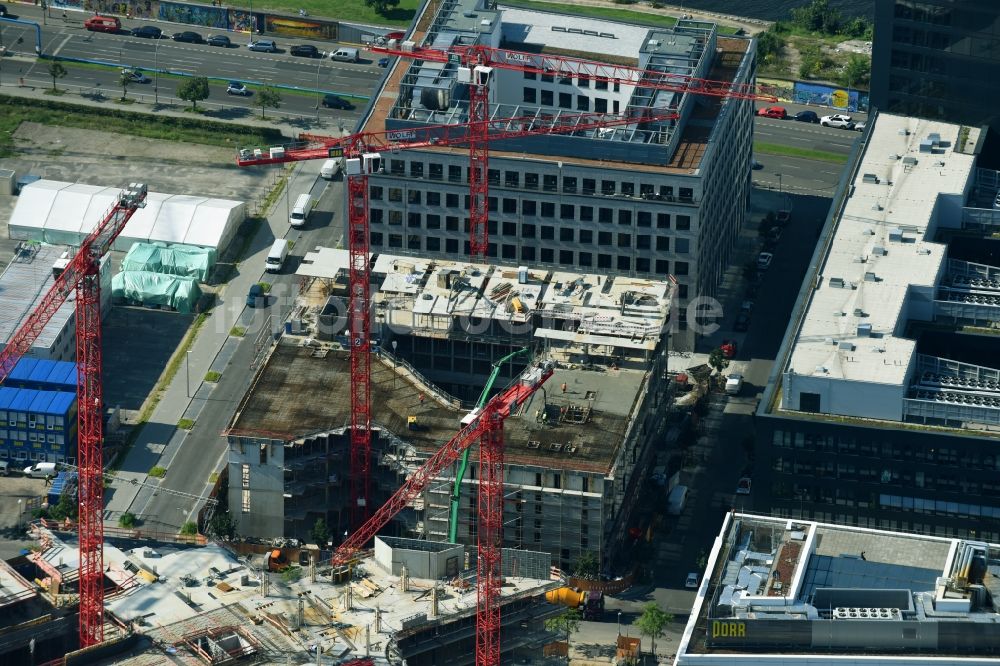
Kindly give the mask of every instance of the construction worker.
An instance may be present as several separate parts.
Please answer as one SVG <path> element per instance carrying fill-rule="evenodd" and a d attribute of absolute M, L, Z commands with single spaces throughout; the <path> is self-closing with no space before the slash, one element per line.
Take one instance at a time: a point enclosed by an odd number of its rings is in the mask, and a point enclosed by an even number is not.
<path fill-rule="evenodd" d="M 422 393 L 420 393 L 418 397 L 419 402 L 422 406 L 423 404 L 425 399 L 425 395 Z"/>

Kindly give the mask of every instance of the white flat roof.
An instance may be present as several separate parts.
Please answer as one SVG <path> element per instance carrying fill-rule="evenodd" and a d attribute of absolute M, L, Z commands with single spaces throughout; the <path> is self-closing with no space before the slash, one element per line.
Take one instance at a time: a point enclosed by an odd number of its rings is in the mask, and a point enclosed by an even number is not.
<path fill-rule="evenodd" d="M 552 45 L 564 49 L 590 53 L 597 58 L 601 55 L 612 55 L 635 59 L 638 55 L 638 50 L 651 28 L 617 23 L 610 23 L 601 19 L 572 16 L 507 7 L 502 7 L 502 29 L 505 37 L 515 42 Z"/>
<path fill-rule="evenodd" d="M 974 164 L 975 156 L 953 152 L 958 140 L 960 125 L 884 114 L 878 115 L 863 159 L 822 269 L 822 282 L 814 292 L 794 343 L 788 369 L 799 375 L 894 385 L 903 385 L 915 351 L 915 341 L 899 337 L 908 292 L 917 287 L 932 291 L 943 268 L 946 246 L 928 241 L 934 232 L 938 194 L 964 195 Z M 934 154 L 920 151 L 920 144 L 932 133 L 939 134 L 943 145 Z M 858 334 L 859 324 L 870 324 L 874 337 Z M 831 285 L 831 279 L 844 281 L 844 287 Z M 853 345 L 853 349 L 842 348 L 841 342 Z M 874 183 L 866 174 L 874 175 L 879 181 Z M 901 231 L 902 241 L 892 239 Z"/>

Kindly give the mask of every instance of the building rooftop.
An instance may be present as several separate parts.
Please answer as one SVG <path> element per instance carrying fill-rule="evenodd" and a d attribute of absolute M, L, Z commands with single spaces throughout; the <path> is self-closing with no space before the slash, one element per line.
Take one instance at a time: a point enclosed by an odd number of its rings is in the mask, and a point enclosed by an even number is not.
<path fill-rule="evenodd" d="M 22 243 L 13 260 L 0 275 L 0 339 L 6 344 L 27 315 L 34 310 L 54 281 L 53 266 L 66 250 L 64 247 L 31 243 Z M 50 348 L 74 314 L 75 292 L 71 292 L 66 301 L 55 313 L 38 338 L 34 346 L 44 349 Z"/>
<path fill-rule="evenodd" d="M 1000 608 L 994 604 L 1000 589 L 994 574 L 1000 572 L 1000 546 L 981 542 L 883 531 L 814 522 L 729 513 L 714 546 L 677 654 L 677 664 L 734 664 L 765 659 L 771 663 L 810 656 L 816 664 L 817 655 L 828 654 L 857 663 L 881 663 L 886 656 L 918 655 L 944 663 L 959 656 L 994 653 L 1000 644 L 1000 634 L 987 641 L 975 640 L 985 626 L 1000 623 Z"/>
<path fill-rule="evenodd" d="M 930 295 L 942 275 L 947 246 L 932 241 L 942 209 L 955 205 L 950 199 L 963 199 L 974 165 L 974 156 L 957 152 L 959 125 L 915 119 L 879 113 L 822 269 L 822 281 L 817 286 L 795 339 L 788 371 L 800 375 L 902 386 L 912 370 L 917 341 L 903 337 L 908 311 L 907 299 L 917 290 Z M 923 152 L 921 145 L 935 133 L 941 139 L 932 152 Z"/>

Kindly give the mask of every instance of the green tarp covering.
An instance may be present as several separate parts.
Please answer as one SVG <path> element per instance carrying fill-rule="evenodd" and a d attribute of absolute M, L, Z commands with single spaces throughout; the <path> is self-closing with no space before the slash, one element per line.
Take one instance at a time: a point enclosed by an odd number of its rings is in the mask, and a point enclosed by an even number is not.
<path fill-rule="evenodd" d="M 191 277 L 201 282 L 206 282 L 208 273 L 216 261 L 216 253 L 214 249 L 184 245 L 166 245 L 139 242 L 132 245 L 122 262 L 121 270 L 126 271 L 141 271 Z"/>
<path fill-rule="evenodd" d="M 161 307 L 165 306 L 186 314 L 193 311 L 201 295 L 197 280 L 193 278 L 145 271 L 124 271 L 112 277 L 112 297 L 118 299 L 123 299 L 150 307 L 157 306 Z"/>

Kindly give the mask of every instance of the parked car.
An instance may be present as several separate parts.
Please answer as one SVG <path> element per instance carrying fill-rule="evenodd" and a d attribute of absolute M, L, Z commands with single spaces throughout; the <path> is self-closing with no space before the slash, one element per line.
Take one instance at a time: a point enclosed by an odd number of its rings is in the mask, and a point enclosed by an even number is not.
<path fill-rule="evenodd" d="M 814 123 L 820 123 L 820 118 L 816 112 L 809 110 L 804 110 L 795 114 L 793 118 L 796 121 Z"/>
<path fill-rule="evenodd" d="M 123 68 L 121 71 L 123 76 L 127 77 L 130 82 L 144 84 L 148 83 L 152 80 L 140 70 L 133 68 Z"/>
<path fill-rule="evenodd" d="M 778 211 L 776 215 L 775 220 L 779 225 L 783 226 L 787 225 L 790 220 L 791 211 L 787 209 L 783 209 Z"/>
<path fill-rule="evenodd" d="M 699 578 L 700 578 L 698 573 L 689 573 L 686 578 L 685 583 L 685 588 L 690 589 L 697 589 L 699 585 Z"/>
<path fill-rule="evenodd" d="M 243 83 L 236 81 L 229 81 L 226 92 L 230 95 L 247 96 L 251 96 L 251 91 Z"/>
<path fill-rule="evenodd" d="M 389 64 L 389 58 L 387 57 L 382 57 L 384 58 L 380 58 L 377 62 L 378 66 L 382 68 L 387 68 Z"/>
<path fill-rule="evenodd" d="M 131 36 L 136 37 L 154 39 L 160 39 L 163 33 L 159 27 L 151 26 L 140 26 L 133 28 L 130 32 Z"/>
<path fill-rule="evenodd" d="M 258 283 L 253 283 L 248 292 L 246 300 L 246 305 L 250 307 L 266 306 L 267 298 L 262 286 Z"/>
<path fill-rule="evenodd" d="M 757 111 L 757 116 L 779 119 L 785 119 L 787 116 L 787 112 L 785 108 L 780 106 L 771 106 L 762 108 Z"/>
<path fill-rule="evenodd" d="M 748 312 L 740 312 L 734 323 L 733 330 L 737 332 L 744 332 L 748 331 L 750 323 L 750 317 Z"/>
<path fill-rule="evenodd" d="M 89 31 L 105 32 L 114 34 L 119 32 L 121 28 L 120 20 L 116 17 L 107 17 L 98 15 L 94 15 L 84 21 L 84 28 Z"/>
<path fill-rule="evenodd" d="M 752 311 L 755 304 L 753 300 L 747 300 L 742 301 L 740 311 L 748 314 L 749 315 Z"/>
<path fill-rule="evenodd" d="M 856 123 L 853 128 L 853 129 L 857 131 L 862 132 L 865 130 L 866 126 L 866 121 L 862 121 L 857 123 Z"/>
<path fill-rule="evenodd" d="M 184 31 L 173 34 L 172 39 L 178 42 L 194 43 L 199 44 L 204 43 L 204 38 L 199 33 L 191 31 Z"/>
<path fill-rule="evenodd" d="M 290 55 L 294 56 L 314 58 L 321 57 L 322 53 L 316 46 L 308 44 L 303 44 L 299 45 L 292 45 L 289 51 Z"/>
<path fill-rule="evenodd" d="M 250 44 L 248 48 L 252 51 L 272 53 L 276 53 L 278 49 L 275 41 L 271 40 L 259 40 Z"/>
<path fill-rule="evenodd" d="M 736 494 L 745 495 L 749 495 L 751 492 L 751 487 L 752 483 L 750 477 L 745 476 L 740 478 L 737 485 Z"/>
<path fill-rule="evenodd" d="M 732 373 L 726 378 L 725 391 L 728 395 L 738 395 L 742 389 L 744 379 L 742 375 L 738 373 Z"/>
<path fill-rule="evenodd" d="M 993 206 L 993 210 L 994 209 L 1000 210 L 1000 192 L 998 192 L 994 200 Z"/>
<path fill-rule="evenodd" d="M 325 94 L 321 103 L 323 107 L 327 108 L 345 110 L 350 110 L 354 109 L 354 105 L 341 97 L 331 94 Z"/>
<path fill-rule="evenodd" d="M 760 170 L 764 168 L 764 165 L 759 162 L 755 159 L 752 159 L 752 170 Z"/>
<path fill-rule="evenodd" d="M 851 116 L 840 114 L 834 114 L 832 115 L 822 117 L 821 122 L 821 126 L 830 127 L 845 129 L 852 129 L 854 126 Z"/>
<path fill-rule="evenodd" d="M 769 252 L 762 252 L 758 255 L 757 262 L 757 269 L 762 272 L 767 270 L 770 266 L 772 262 L 773 258 L 773 254 Z"/>
<path fill-rule="evenodd" d="M 0 5 L 0 17 L 5 17 L 8 15 L 7 8 L 4 6 Z"/>
<path fill-rule="evenodd" d="M 210 35 L 207 40 L 207 44 L 211 46 L 215 46 L 219 47 L 228 48 L 231 46 L 231 42 L 228 36 L 224 35 Z"/>

